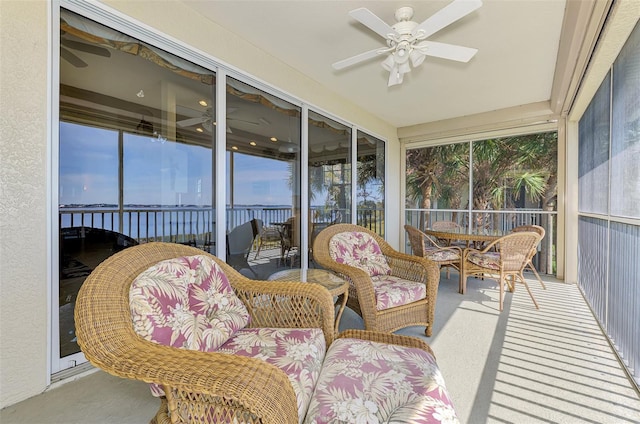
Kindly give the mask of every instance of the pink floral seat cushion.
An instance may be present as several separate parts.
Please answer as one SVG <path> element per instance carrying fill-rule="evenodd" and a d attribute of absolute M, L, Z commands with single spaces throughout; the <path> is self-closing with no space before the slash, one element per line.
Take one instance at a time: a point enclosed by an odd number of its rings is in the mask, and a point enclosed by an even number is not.
<path fill-rule="evenodd" d="M 477 252 L 472 252 L 467 256 L 467 260 L 477 265 L 487 268 L 495 270 L 500 270 L 500 252 L 487 252 L 483 253 Z"/>
<path fill-rule="evenodd" d="M 406 280 L 399 277 L 388 275 L 380 275 L 371 278 L 376 299 L 376 309 L 380 311 L 390 308 L 408 304 L 426 298 L 426 286 L 424 283 Z"/>
<path fill-rule="evenodd" d="M 424 257 L 433 261 L 438 262 L 456 261 L 460 260 L 460 254 L 454 250 L 442 249 L 434 247 L 432 248 L 426 248 L 424 252 Z"/>
<path fill-rule="evenodd" d="M 287 374 L 296 394 L 299 417 L 301 422 L 307 409 L 318 379 L 325 355 L 326 347 L 324 336 L 320 329 L 253 328 L 245 328 L 237 332 L 217 350 L 220 352 L 261 359 L 281 369 Z"/>
<path fill-rule="evenodd" d="M 305 424 L 333 423 L 364 423 L 368 424 L 387 423 L 458 423 L 458 419 L 439 369 L 432 355 L 420 349 L 355 339 L 337 339 L 328 350 L 321 373 L 304 421 Z"/>
<path fill-rule="evenodd" d="M 234 333 L 248 324 L 250 317 L 246 308 L 233 291 L 226 276 L 214 261 L 203 255 L 174 258 L 157 263 L 137 276 L 130 287 L 129 300 L 134 329 L 138 335 L 149 341 L 178 348 L 203 351 L 214 351 L 229 339 Z M 158 385 L 151 385 L 152 394 L 163 397 L 164 392 Z"/>
<path fill-rule="evenodd" d="M 333 236 L 329 243 L 329 251 L 331 258 L 337 262 L 361 269 L 366 272 L 371 276 L 390 274 L 391 270 L 384 255 L 375 239 L 368 234 L 363 232 L 343 232 Z"/>

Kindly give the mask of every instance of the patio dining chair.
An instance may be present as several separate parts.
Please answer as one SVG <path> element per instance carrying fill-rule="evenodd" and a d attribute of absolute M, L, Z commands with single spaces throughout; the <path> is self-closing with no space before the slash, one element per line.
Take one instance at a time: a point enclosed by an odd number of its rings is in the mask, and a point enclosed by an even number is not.
<path fill-rule="evenodd" d="M 544 239 L 545 231 L 543 227 L 536 225 L 523 225 L 512 229 L 512 232 L 517 232 L 530 231 L 537 232 L 540 236 L 540 240 Z M 538 281 L 546 291 L 546 287 L 535 267 L 533 264 L 533 258 L 537 253 L 537 246 L 532 249 L 529 259 L 528 258 L 527 267 L 534 273 Z"/>
<path fill-rule="evenodd" d="M 540 240 L 540 235 L 535 232 L 515 232 L 499 238 L 489 244 L 482 250 L 468 248 L 463 251 L 462 276 L 462 294 L 466 294 L 467 277 L 471 276 L 488 277 L 498 281 L 500 290 L 499 299 L 500 311 L 503 311 L 504 291 L 505 283 L 511 292 L 515 289 L 515 283 L 519 281 L 524 284 L 536 308 L 540 309 L 523 275 L 523 270 L 527 265 L 531 252 L 537 245 Z"/>
<path fill-rule="evenodd" d="M 441 267 L 447 268 L 447 279 L 450 275 L 450 268 L 457 270 L 459 274 L 459 291 L 462 291 L 462 274 L 461 270 L 462 250 L 459 246 L 450 246 L 448 247 L 442 246 L 433 238 L 424 233 L 417 228 L 406 224 L 404 227 L 407 233 L 412 252 L 414 255 L 427 258 L 437 263 Z"/>
<path fill-rule="evenodd" d="M 315 262 L 320 266 L 336 273 L 350 283 L 347 306 L 363 318 L 365 329 L 386 332 L 393 332 L 404 327 L 421 325 L 426 327 L 425 334 L 431 337 L 435 315 L 435 306 L 440 275 L 439 266 L 431 260 L 398 252 L 376 233 L 364 227 L 352 224 L 336 224 L 327 227 L 318 233 L 313 243 L 313 254 Z"/>
<path fill-rule="evenodd" d="M 453 221 L 436 221 L 431 224 L 431 229 L 435 231 L 450 232 L 459 231 L 463 228 L 457 223 Z M 462 248 L 469 247 L 469 242 L 463 242 L 457 241 L 450 239 L 437 239 L 441 244 L 445 246 L 450 246 L 454 245 Z"/>

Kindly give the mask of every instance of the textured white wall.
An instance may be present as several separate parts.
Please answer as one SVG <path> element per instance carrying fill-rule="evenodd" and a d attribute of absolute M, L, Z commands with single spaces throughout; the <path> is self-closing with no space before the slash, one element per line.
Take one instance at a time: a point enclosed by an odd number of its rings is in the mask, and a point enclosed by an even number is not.
<path fill-rule="evenodd" d="M 47 74 L 47 61 L 50 21 L 48 13 L 51 6 L 46 0 L 0 0 L 0 409 L 44 391 L 48 380 L 47 356 L 48 352 L 47 329 L 49 324 L 47 286 L 49 267 L 47 263 L 47 184 L 50 174 L 47 152 Z M 280 89 L 389 140 L 388 158 L 389 168 L 388 188 L 390 211 L 386 219 L 390 242 L 397 245 L 399 238 L 398 194 L 400 152 L 396 129 L 356 108 L 349 102 L 224 30 L 203 19 L 179 2 L 123 1 L 108 1 L 110 6 L 160 31 L 199 49 Z"/>
<path fill-rule="evenodd" d="M 47 327 L 48 323 L 46 223 L 47 203 L 47 80 L 48 6 L 45 1 L 14 1 L 1 0 L 0 5 L 0 408 L 14 403 L 44 390 L 47 382 Z"/>

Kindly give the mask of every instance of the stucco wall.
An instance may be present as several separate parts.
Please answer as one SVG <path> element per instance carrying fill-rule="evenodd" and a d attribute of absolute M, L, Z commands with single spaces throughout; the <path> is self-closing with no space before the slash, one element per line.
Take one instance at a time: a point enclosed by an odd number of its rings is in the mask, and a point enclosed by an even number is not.
<path fill-rule="evenodd" d="M 0 406 L 6 406 L 44 390 L 47 382 L 47 336 L 48 314 L 47 283 L 47 141 L 47 57 L 48 7 L 45 1 L 11 1 L 1 0 L 0 5 L 0 369 Z"/>
<path fill-rule="evenodd" d="M 48 152 L 47 98 L 49 94 L 47 80 L 49 73 L 47 60 L 50 25 L 50 4 L 43 0 L 0 0 L 0 409 L 41 392 L 47 388 L 48 374 L 49 273 L 47 244 L 51 233 L 47 224 L 49 205 L 47 184 L 51 181 L 50 158 Z M 396 129 L 358 109 L 338 95 L 232 35 L 196 14 L 182 4 L 173 2 L 124 1 L 108 1 L 110 6 L 168 35 L 215 57 L 313 105 L 319 107 L 389 140 L 388 157 L 387 201 L 391 208 L 386 220 L 390 243 L 397 245 L 399 238 L 399 218 L 396 206 L 399 202 L 399 146 Z"/>

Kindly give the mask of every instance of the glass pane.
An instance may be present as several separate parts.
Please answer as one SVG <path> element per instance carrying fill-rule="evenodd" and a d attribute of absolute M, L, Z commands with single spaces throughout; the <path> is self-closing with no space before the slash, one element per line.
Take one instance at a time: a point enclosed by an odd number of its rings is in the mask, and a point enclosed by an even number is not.
<path fill-rule="evenodd" d="M 431 228 L 434 222 L 447 223 L 454 223 L 459 226 L 463 226 L 467 221 L 469 174 L 469 143 L 445 145 L 408 150 L 406 158 L 407 168 L 406 207 L 411 217 L 408 224 L 420 229 Z"/>
<path fill-rule="evenodd" d="M 300 234 L 301 165 L 300 158 L 301 135 L 300 126 L 300 108 L 288 102 L 232 78 L 228 78 L 227 93 L 227 253 L 227 262 L 249 277 L 266 279 L 280 268 L 300 267 L 300 251 L 308 240 Z"/>
<path fill-rule="evenodd" d="M 384 218 L 385 206 L 385 143 L 381 140 L 367 134 L 358 130 L 357 139 L 357 224 L 366 227 L 384 237 L 384 226 L 385 222 Z"/>
<path fill-rule="evenodd" d="M 579 161 L 578 166 L 579 178 L 578 182 L 579 192 L 579 212 L 608 214 L 609 186 L 609 148 L 610 126 L 610 74 L 608 74 L 595 95 L 579 122 Z"/>
<path fill-rule="evenodd" d="M 308 156 L 310 221 L 309 232 L 309 245 L 312 246 L 314 235 L 329 225 L 342 222 L 351 222 L 351 129 L 313 111 L 309 111 L 308 126 L 309 151 Z"/>
<path fill-rule="evenodd" d="M 77 292 L 87 275 L 103 260 L 117 251 L 136 244 L 158 240 L 190 244 L 214 252 L 215 229 L 213 204 L 215 135 L 213 129 L 215 77 L 212 72 L 126 35 L 62 9 L 61 14 L 60 63 L 59 200 L 60 245 L 59 258 L 59 350 L 61 358 L 79 352 L 74 333 L 73 308 Z"/>
<path fill-rule="evenodd" d="M 212 179 L 213 157 L 211 149 L 194 143 L 184 143 L 167 140 L 158 142 L 157 138 L 125 133 L 123 143 L 123 193 L 124 211 L 123 232 L 141 241 L 163 241 L 176 242 L 201 247 L 208 243 L 207 250 L 213 251 L 213 226 L 214 218 L 212 214 Z"/>
<path fill-rule="evenodd" d="M 630 36 L 615 62 L 613 69 L 613 92 L 611 154 L 611 214 L 631 218 L 640 218 L 640 160 L 640 23 Z"/>
<path fill-rule="evenodd" d="M 484 140 L 473 143 L 472 172 L 472 182 L 473 208 L 471 223 L 472 231 L 503 234 L 520 225 L 539 225 L 545 227 L 547 234 L 551 234 L 552 226 L 548 221 L 547 214 L 539 212 L 550 212 L 556 210 L 557 164 L 557 132 L 549 132 Z"/>

